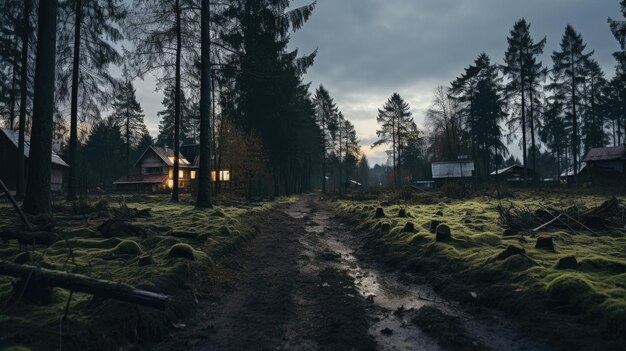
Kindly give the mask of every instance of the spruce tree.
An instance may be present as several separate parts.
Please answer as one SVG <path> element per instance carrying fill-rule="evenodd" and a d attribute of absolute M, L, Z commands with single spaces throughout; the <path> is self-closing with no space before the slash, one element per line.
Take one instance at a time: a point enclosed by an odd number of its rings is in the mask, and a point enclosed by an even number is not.
<path fill-rule="evenodd" d="M 184 93 L 180 92 L 180 117 L 177 118 L 181 119 L 178 136 L 175 135 L 177 119 L 176 89 L 173 87 L 167 87 L 164 92 L 164 97 L 162 103 L 164 109 L 158 112 L 157 115 L 160 119 L 159 126 L 159 133 L 157 137 L 156 144 L 159 146 L 166 146 L 173 149 L 179 149 L 175 146 L 176 140 L 187 140 L 189 133 L 189 124 L 186 122 L 189 116 L 189 112 L 186 107 L 187 101 Z"/>
<path fill-rule="evenodd" d="M 394 183 L 395 187 L 401 186 L 401 152 L 402 146 L 406 141 L 407 136 L 413 123 L 413 118 L 411 117 L 410 106 L 402 98 L 398 93 L 393 93 L 384 105 L 383 108 L 378 110 L 377 121 L 381 128 L 377 132 L 378 140 L 371 146 L 374 147 L 384 144 L 389 144 L 391 148 L 389 152 L 392 158 L 393 169 L 394 173 Z"/>
<path fill-rule="evenodd" d="M 527 130 L 529 121 L 527 115 L 527 104 L 532 100 L 529 100 L 529 88 L 532 95 L 535 84 L 540 76 L 541 71 L 538 66 L 537 57 L 542 54 L 546 42 L 545 38 L 540 41 L 535 43 L 530 34 L 530 25 L 524 18 L 515 23 L 507 39 L 508 43 L 508 47 L 504 59 L 505 63 L 502 67 L 503 72 L 509 79 L 506 89 L 507 98 L 515 108 L 512 115 L 512 120 L 508 123 L 511 125 L 518 125 L 522 130 L 522 137 L 521 146 L 523 158 L 524 174 L 524 184 L 527 185 Z"/>
<path fill-rule="evenodd" d="M 71 0 L 63 3 L 62 11 L 64 19 L 60 24 L 58 82 L 58 98 L 62 101 L 69 101 L 70 107 L 70 132 L 68 161 L 70 168 L 67 187 L 68 191 L 67 200 L 75 200 L 77 195 L 78 169 L 78 131 L 79 107 L 82 121 L 100 119 L 100 108 L 107 105 L 110 99 L 112 90 L 116 82 L 109 70 L 111 65 L 120 63 L 122 58 L 114 44 L 124 39 L 118 25 L 126 18 L 126 5 L 116 0 Z"/>
<path fill-rule="evenodd" d="M 581 35 L 575 31 L 571 25 L 567 25 L 560 44 L 561 51 L 555 51 L 552 55 L 553 62 L 552 77 L 552 83 L 549 87 L 554 93 L 566 99 L 566 109 L 571 129 L 571 139 L 570 137 L 574 173 L 579 171 L 580 137 L 579 113 L 581 102 L 581 91 L 585 79 L 586 67 L 593 52 L 585 53 L 586 47 Z"/>
<path fill-rule="evenodd" d="M 126 82 L 119 84 L 112 103 L 113 112 L 110 116 L 111 122 L 116 126 L 120 128 L 125 144 L 125 163 L 127 171 L 129 171 L 131 150 L 138 145 L 142 137 L 148 132 L 144 122 L 144 117 L 143 110 L 136 98 L 135 89 L 131 81 L 127 80 Z"/>
<path fill-rule="evenodd" d="M 314 100 L 316 116 L 316 122 L 321 131 L 322 155 L 322 192 L 326 193 L 326 172 L 327 164 L 326 160 L 328 151 L 331 149 L 331 143 L 335 138 L 338 126 L 338 109 L 326 88 L 322 85 L 320 85 L 315 94 Z"/>

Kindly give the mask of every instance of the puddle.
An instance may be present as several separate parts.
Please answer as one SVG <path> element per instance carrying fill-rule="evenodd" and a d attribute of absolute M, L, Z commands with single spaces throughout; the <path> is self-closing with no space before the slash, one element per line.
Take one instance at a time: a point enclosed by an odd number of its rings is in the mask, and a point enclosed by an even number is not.
<path fill-rule="evenodd" d="M 339 269 L 344 270 L 352 277 L 359 292 L 371 304 L 368 308 L 373 322 L 369 331 L 383 350 L 441 350 L 434 340 L 423 332 L 402 314 L 394 313 L 398 309 L 418 309 L 424 306 L 434 306 L 449 315 L 459 317 L 469 335 L 490 349 L 499 350 L 543 350 L 548 348 L 528 338 L 517 330 L 515 324 L 497 312 L 489 313 L 485 318 L 477 318 L 467 313 L 457 304 L 438 295 L 431 286 L 424 284 L 414 284 L 402 279 L 397 272 L 387 272 L 359 260 L 354 254 L 348 230 L 342 230 L 343 224 L 335 222 L 325 210 L 313 213 L 303 208 L 293 209 L 287 212 L 293 217 L 306 220 L 303 224 L 309 236 L 309 249 L 317 252 L 319 257 L 334 256 L 333 264 Z M 308 225 L 311 221 L 315 225 Z"/>

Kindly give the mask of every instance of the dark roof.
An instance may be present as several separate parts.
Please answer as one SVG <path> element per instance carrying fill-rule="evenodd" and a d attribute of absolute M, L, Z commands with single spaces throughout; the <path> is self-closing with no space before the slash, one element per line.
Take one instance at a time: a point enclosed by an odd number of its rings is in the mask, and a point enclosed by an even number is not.
<path fill-rule="evenodd" d="M 18 146 L 18 141 L 19 135 L 17 131 L 15 131 L 3 128 L 0 128 L 0 135 L 4 135 L 14 146 L 17 150 Z M 64 167 L 68 167 L 70 166 L 53 151 L 51 153 L 51 159 L 52 163 Z M 28 159 L 30 151 L 30 140 L 29 136 L 25 134 L 24 137 L 24 154 Z"/>
<path fill-rule="evenodd" d="M 594 148 L 589 151 L 583 160 L 584 161 L 598 161 L 621 160 L 626 160 L 626 147 L 622 145 L 621 146 Z"/>
<path fill-rule="evenodd" d="M 197 166 L 199 165 L 199 144 L 191 144 L 187 145 L 182 145 L 180 149 L 180 152 L 184 158 L 186 158 L 192 165 Z"/>
<path fill-rule="evenodd" d="M 512 172 L 516 170 L 520 170 L 523 171 L 524 167 L 518 164 L 514 164 L 514 165 L 509 166 L 490 173 L 491 176 L 506 174 Z M 533 172 L 532 168 L 528 167 L 526 167 L 527 170 L 532 173 Z"/>
<path fill-rule="evenodd" d="M 122 176 L 112 184 L 147 184 L 162 183 L 167 179 L 168 175 L 166 174 L 158 174 L 156 175 L 148 175 L 140 176 L 142 175 L 134 176 Z"/>
<path fill-rule="evenodd" d="M 138 160 L 135 164 L 136 167 L 144 157 L 148 151 L 152 151 L 168 166 L 173 166 L 174 153 L 172 149 L 168 148 L 164 148 L 155 146 L 149 146 L 146 150 Z M 179 167 L 184 168 L 194 168 L 193 164 L 186 159 L 182 153 L 179 159 Z"/>

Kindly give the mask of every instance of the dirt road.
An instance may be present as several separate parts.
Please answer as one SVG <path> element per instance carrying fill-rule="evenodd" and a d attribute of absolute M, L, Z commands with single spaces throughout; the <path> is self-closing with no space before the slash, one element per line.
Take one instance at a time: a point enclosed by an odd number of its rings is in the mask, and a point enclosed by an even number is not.
<path fill-rule="evenodd" d="M 259 225 L 259 233 L 255 239 L 226 263 L 228 276 L 207 303 L 202 301 L 194 318 L 178 326 L 180 330 L 174 333 L 155 350 L 440 350 L 444 349 L 463 350 L 542 350 L 545 346 L 523 335 L 512 322 L 495 312 L 483 310 L 468 311 L 440 297 L 420 278 L 385 270 L 362 250 L 360 240 L 344 225 L 314 199 L 310 197 L 274 210 Z"/>

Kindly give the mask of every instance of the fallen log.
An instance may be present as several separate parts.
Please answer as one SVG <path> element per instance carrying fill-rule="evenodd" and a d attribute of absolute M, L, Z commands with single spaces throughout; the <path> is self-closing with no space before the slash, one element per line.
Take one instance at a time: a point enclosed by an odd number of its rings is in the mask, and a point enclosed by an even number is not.
<path fill-rule="evenodd" d="M 19 244 L 24 245 L 43 245 L 48 246 L 57 241 L 61 239 L 56 233 L 45 231 L 15 231 L 9 230 L 0 232 L 0 238 L 2 241 L 17 240 Z"/>
<path fill-rule="evenodd" d="M 167 305 L 169 298 L 168 296 L 144 290 L 137 289 L 129 285 L 121 283 L 97 279 L 78 274 L 74 274 L 27 265 L 14 264 L 6 261 L 0 260 L 0 275 L 5 275 L 35 281 L 41 285 L 58 287 L 72 291 L 86 293 L 105 298 L 113 299 L 157 309 L 164 310 Z"/>

